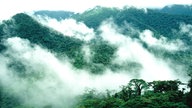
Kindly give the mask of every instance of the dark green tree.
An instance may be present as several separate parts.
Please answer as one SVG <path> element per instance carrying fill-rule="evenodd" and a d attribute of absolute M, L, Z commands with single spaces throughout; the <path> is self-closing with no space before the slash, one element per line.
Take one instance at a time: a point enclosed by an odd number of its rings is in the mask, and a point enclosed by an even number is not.
<path fill-rule="evenodd" d="M 134 79 L 130 80 L 130 82 L 128 84 L 129 87 L 132 88 L 135 93 L 135 95 L 140 96 L 143 90 L 147 89 L 148 87 L 148 85 L 144 80 L 140 79 Z"/>
<path fill-rule="evenodd" d="M 186 94 L 186 102 L 189 107 L 192 108 L 192 76 L 191 74 L 191 78 L 188 83 L 188 86 L 190 89 L 189 93 Z"/>
<path fill-rule="evenodd" d="M 178 91 L 179 87 L 179 85 L 182 83 L 178 80 L 170 80 L 166 81 L 154 81 L 149 83 L 149 84 L 154 90 L 154 92 L 162 92 L 160 93 L 171 91 Z"/>
<path fill-rule="evenodd" d="M 119 98 L 125 101 L 129 100 L 134 94 L 134 92 L 130 86 L 121 86 L 121 91 L 116 93 L 115 93 L 114 97 L 117 98 Z"/>

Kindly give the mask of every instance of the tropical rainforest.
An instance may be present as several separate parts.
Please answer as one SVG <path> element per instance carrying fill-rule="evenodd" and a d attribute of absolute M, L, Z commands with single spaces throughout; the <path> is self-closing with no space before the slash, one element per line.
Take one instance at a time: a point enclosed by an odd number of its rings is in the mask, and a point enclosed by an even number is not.
<path fill-rule="evenodd" d="M 121 9 L 115 8 L 110 8 L 97 6 L 82 13 L 77 13 L 65 11 L 51 11 L 46 10 L 36 11 L 32 14 L 24 13 L 19 13 L 6 20 L 0 21 L 0 108 L 192 108 L 192 15 L 192 6 L 174 5 L 172 6 L 167 6 L 161 9 L 138 9 L 134 7 L 125 7 Z"/>

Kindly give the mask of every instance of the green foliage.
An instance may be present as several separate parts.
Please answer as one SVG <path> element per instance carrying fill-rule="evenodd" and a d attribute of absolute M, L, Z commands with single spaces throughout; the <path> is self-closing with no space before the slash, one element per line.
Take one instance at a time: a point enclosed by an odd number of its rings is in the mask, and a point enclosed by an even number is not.
<path fill-rule="evenodd" d="M 1 41 L 3 34 L 4 36 L 3 26 L 0 22 L 0 39 Z"/>
<path fill-rule="evenodd" d="M 186 94 L 186 104 L 191 108 L 192 106 L 192 93 L 190 92 Z"/>
<path fill-rule="evenodd" d="M 182 101 L 176 102 L 175 102 L 171 100 L 170 99 L 170 98 L 172 94 L 166 93 L 165 94 L 159 93 L 147 93 L 142 96 L 137 97 L 129 100 L 123 105 L 121 106 L 124 108 L 188 108 L 187 105 L 185 105 Z"/>
<path fill-rule="evenodd" d="M 115 19 L 116 23 L 121 25 L 124 21 L 125 21 L 134 25 L 140 29 L 140 30 L 149 29 L 158 34 L 160 34 L 166 36 L 170 38 L 173 38 L 173 36 L 171 32 L 169 31 L 172 31 L 174 29 L 178 30 L 179 24 L 178 22 L 182 22 L 192 24 L 191 16 L 186 16 L 172 15 L 160 13 L 148 9 L 146 14 L 143 10 L 140 10 L 132 8 L 127 8 L 129 9 L 125 9 L 116 16 Z"/>
<path fill-rule="evenodd" d="M 188 87 L 190 88 L 190 92 L 192 92 L 192 74 L 189 74 L 190 78 L 190 80 L 188 82 Z"/>
<path fill-rule="evenodd" d="M 116 48 L 111 45 L 110 45 L 106 42 L 100 42 L 99 44 L 95 44 L 92 46 L 93 48 L 94 53 L 93 58 L 93 63 L 101 64 L 105 65 L 105 66 L 110 64 L 112 59 L 113 59 L 115 51 L 116 51 Z"/>
<path fill-rule="evenodd" d="M 20 106 L 20 100 L 8 90 L 3 88 L 3 87 L 0 82 L 0 108 L 13 108 L 19 106 Z"/>
<path fill-rule="evenodd" d="M 79 97 L 78 96 L 79 102 L 80 103 L 78 103 L 76 108 L 97 108 L 95 107 L 99 108 L 100 98 L 101 100 L 102 96 L 99 96 L 98 93 L 97 95 L 95 90 L 87 90 L 84 95 L 83 95 Z"/>
<path fill-rule="evenodd" d="M 90 91 L 86 91 L 85 94 L 84 94 L 79 97 L 79 101 L 78 104 L 76 104 L 74 108 L 117 108 L 119 105 L 124 103 L 124 101 L 120 99 L 114 97 L 107 93 L 109 95 L 106 95 L 102 93 L 98 93 L 94 90 L 88 90 Z"/>
<path fill-rule="evenodd" d="M 0 52 L 4 51 L 6 48 L 3 44 L 0 43 Z"/>
<path fill-rule="evenodd" d="M 82 53 L 80 52 L 78 52 L 78 54 L 77 52 L 75 56 L 73 56 L 74 60 L 73 64 L 76 68 L 81 69 L 85 67 L 87 65 L 88 65 L 85 61 L 85 59 Z"/>
<path fill-rule="evenodd" d="M 148 87 L 148 85 L 144 80 L 140 79 L 134 79 L 130 80 L 130 81 L 128 85 L 131 89 L 132 88 L 135 93 L 135 95 L 136 95 L 140 96 L 142 92 L 142 90 L 149 88 Z"/>
<path fill-rule="evenodd" d="M 187 105 L 191 108 L 192 106 L 192 74 L 191 76 L 190 74 L 191 78 L 188 83 L 188 87 L 190 88 L 190 92 L 186 94 L 186 101 Z"/>
<path fill-rule="evenodd" d="M 102 64 L 98 64 L 92 63 L 90 64 L 88 64 L 88 69 L 90 69 L 90 72 L 94 74 L 102 74 L 105 70 L 106 67 Z"/>
<path fill-rule="evenodd" d="M 126 101 L 133 97 L 134 93 L 133 95 L 134 92 L 130 86 L 123 86 L 122 85 L 121 90 L 122 91 L 115 93 L 114 97 L 117 98 L 121 99 L 125 101 Z"/>
<path fill-rule="evenodd" d="M 174 80 L 170 80 L 168 81 L 154 81 L 149 83 L 153 88 L 155 93 L 156 92 L 162 92 L 160 93 L 171 91 L 178 91 L 179 87 L 179 84 L 180 86 L 181 82 L 177 80 L 172 81 Z"/>
<path fill-rule="evenodd" d="M 98 93 L 94 90 L 90 90 L 89 92 L 85 92 L 85 94 L 81 95 L 78 102 L 74 108 L 189 108 L 185 102 L 186 98 L 185 99 L 185 94 L 176 87 L 180 82 L 176 80 L 171 81 L 152 81 L 157 83 L 160 85 L 162 85 L 158 83 L 163 83 L 163 85 L 171 86 L 169 85 L 172 84 L 173 84 L 172 88 L 168 90 L 163 90 L 167 92 L 155 92 L 154 90 L 148 89 L 147 88 L 149 88 L 147 83 L 144 80 L 140 79 L 131 79 L 127 86 L 122 86 L 120 91 L 112 94 L 111 93 L 109 90 L 107 93 Z M 144 93 L 140 95 L 134 95 L 135 91 L 137 91 L 139 86 L 140 90 L 143 86 L 143 90 L 145 87 L 146 89 Z M 163 86 L 159 86 L 163 89 L 166 88 Z"/>
<path fill-rule="evenodd" d="M 91 63 L 87 64 L 87 68 L 92 72 L 90 73 L 98 74 L 102 74 L 107 66 L 108 67 L 110 68 L 111 64 L 111 63 L 115 55 L 115 53 L 117 49 L 115 46 L 111 45 L 107 42 L 100 40 L 94 40 L 92 41 L 94 42 L 90 43 L 91 53 L 92 54 L 91 59 Z"/>

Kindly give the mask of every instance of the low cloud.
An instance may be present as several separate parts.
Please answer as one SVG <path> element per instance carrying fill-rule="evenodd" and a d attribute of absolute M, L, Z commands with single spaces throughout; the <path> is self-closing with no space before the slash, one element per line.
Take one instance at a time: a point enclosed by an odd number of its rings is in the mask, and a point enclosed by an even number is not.
<path fill-rule="evenodd" d="M 192 25 L 188 24 L 186 24 L 182 23 L 181 25 L 180 23 L 180 33 L 183 34 L 188 34 L 186 35 L 192 38 Z"/>
<path fill-rule="evenodd" d="M 92 52 L 89 45 L 85 45 L 82 47 L 82 51 L 84 55 L 84 57 L 86 62 L 89 63 L 91 62 L 92 54 Z"/>
<path fill-rule="evenodd" d="M 73 37 L 81 40 L 88 41 L 89 41 L 95 37 L 94 30 L 92 28 L 88 28 L 85 24 L 81 22 L 77 22 L 76 20 L 72 19 L 67 19 L 59 21 L 58 20 L 47 17 L 43 17 L 39 16 L 40 17 L 33 17 L 35 18 L 41 23 L 46 26 L 51 27 L 49 28 L 53 28 L 63 34 L 63 35 Z"/>
<path fill-rule="evenodd" d="M 139 72 L 139 78 L 141 78 L 147 81 L 158 80 L 168 80 L 181 79 L 183 80 L 184 78 L 178 76 L 174 70 L 170 67 L 168 62 L 160 58 L 156 58 L 154 54 L 150 52 L 145 48 L 143 46 L 138 39 L 131 38 L 131 36 L 127 36 L 122 34 L 118 29 L 118 26 L 114 24 L 112 20 L 104 21 L 100 28 L 102 38 L 112 44 L 118 46 L 118 47 L 115 60 L 113 62 L 121 65 L 127 62 L 135 62 L 141 65 L 142 65 L 142 69 Z M 167 50 L 177 50 L 181 47 L 178 45 L 183 45 L 180 41 L 176 42 L 169 42 L 165 40 L 167 39 L 161 39 L 159 40 L 153 37 L 153 33 L 148 30 L 146 30 L 140 33 L 140 35 L 141 40 L 142 40 L 149 44 L 149 45 L 153 45 L 155 48 L 160 47 Z"/>
<path fill-rule="evenodd" d="M 177 39 L 175 40 L 167 41 L 169 40 L 165 37 L 161 36 L 159 39 L 155 38 L 153 32 L 149 30 L 144 30 L 140 35 L 140 39 L 144 42 L 151 47 L 154 47 L 158 49 L 164 49 L 168 51 L 178 51 L 184 49 L 185 49 L 184 44 L 182 41 Z"/>

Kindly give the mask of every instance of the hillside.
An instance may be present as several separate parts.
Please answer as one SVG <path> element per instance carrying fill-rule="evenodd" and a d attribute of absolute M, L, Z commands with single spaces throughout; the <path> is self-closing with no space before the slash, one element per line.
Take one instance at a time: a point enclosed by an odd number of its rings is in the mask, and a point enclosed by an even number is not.
<path fill-rule="evenodd" d="M 96 7 L 96 8 L 85 12 L 79 15 L 73 17 L 79 21 L 83 21 L 87 26 L 94 28 L 98 28 L 102 21 L 108 18 L 113 18 L 114 22 L 119 26 L 124 26 L 128 24 L 140 30 L 140 31 L 148 29 L 154 32 L 154 36 L 159 39 L 162 35 L 168 39 L 169 41 L 178 39 L 181 40 L 190 48 L 192 47 L 192 40 L 190 36 L 186 36 L 186 34 L 178 33 L 178 32 L 181 28 L 181 24 L 192 24 L 192 16 L 181 15 L 177 14 L 169 14 L 161 12 L 158 12 L 154 10 L 148 9 L 147 12 L 141 9 L 140 10 L 135 8 L 126 8 L 122 10 L 111 9 L 109 8 Z M 163 57 L 166 57 L 171 58 L 177 62 L 181 63 L 188 64 L 190 69 L 188 70 L 191 70 L 191 57 L 192 51 L 190 50 L 181 51 L 176 53 L 164 52 L 164 54 L 163 55 L 161 50 L 160 52 L 156 50 L 154 51 L 156 52 L 152 51 L 157 55 L 162 54 Z M 121 32 L 126 35 L 130 35 L 130 33 L 129 29 L 123 29 L 125 30 Z M 184 14 L 185 12 L 184 11 L 189 11 L 189 9 L 183 10 L 183 12 Z M 138 36 L 134 36 L 134 37 L 138 38 Z M 148 50 L 152 50 L 154 49 L 150 49 Z M 174 10 L 174 5 L 173 8 Z"/>

